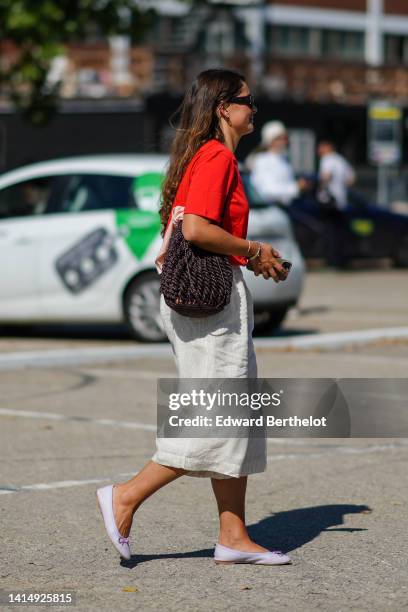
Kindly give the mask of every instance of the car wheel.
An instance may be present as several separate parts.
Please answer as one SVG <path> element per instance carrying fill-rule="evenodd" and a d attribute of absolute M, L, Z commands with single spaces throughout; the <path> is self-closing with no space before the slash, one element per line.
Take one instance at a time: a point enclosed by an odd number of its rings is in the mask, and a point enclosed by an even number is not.
<path fill-rule="evenodd" d="M 289 309 L 287 306 L 270 311 L 266 311 L 261 313 L 255 314 L 255 331 L 258 333 L 262 333 L 266 334 L 271 333 L 275 331 L 279 328 L 286 316 Z"/>
<path fill-rule="evenodd" d="M 408 267 L 408 235 L 404 237 L 404 238 L 399 245 L 393 259 L 394 259 L 394 266 L 404 268 Z"/>
<path fill-rule="evenodd" d="M 125 293 L 123 302 L 124 316 L 127 325 L 133 337 L 138 340 L 144 342 L 162 342 L 168 340 L 163 327 L 160 312 L 160 280 L 158 275 L 154 271 L 145 273 L 131 282 Z"/>

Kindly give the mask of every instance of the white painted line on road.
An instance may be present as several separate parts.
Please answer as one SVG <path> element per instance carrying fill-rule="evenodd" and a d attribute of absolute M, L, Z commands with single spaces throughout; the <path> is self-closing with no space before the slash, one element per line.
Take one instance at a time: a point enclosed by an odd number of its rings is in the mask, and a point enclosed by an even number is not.
<path fill-rule="evenodd" d="M 277 461 L 289 459 L 298 459 L 302 460 L 310 458 L 326 458 L 334 455 L 355 454 L 362 455 L 398 449 L 407 447 L 404 443 L 400 444 L 390 443 L 391 444 L 376 445 L 358 448 L 337 446 L 332 448 L 328 448 L 323 452 L 306 452 L 287 454 L 283 453 L 278 455 L 270 454 L 269 453 L 267 461 Z M 272 439 L 268 439 L 268 443 L 272 441 Z"/>
<path fill-rule="evenodd" d="M 82 486 L 90 484 L 96 484 L 104 482 L 109 479 L 105 478 L 95 478 L 97 479 L 78 480 L 56 481 L 58 482 L 42 483 L 27 485 L 17 486 L 11 485 L 6 488 L 1 488 L 0 484 L 0 495 L 10 494 L 19 492 L 30 491 L 37 491 L 42 490 L 42 491 L 55 489 Z"/>
<path fill-rule="evenodd" d="M 116 378 L 129 378 L 133 380 L 141 379 L 146 380 L 156 380 L 159 378 L 173 378 L 177 376 L 176 372 L 164 371 L 161 367 L 159 375 L 157 370 L 142 370 L 134 368 L 123 369 L 101 368 L 96 368 L 91 367 L 87 368 L 81 368 L 81 374 L 89 374 L 93 376 Z"/>
<path fill-rule="evenodd" d="M 62 415 L 62 414 L 39 411 L 33 411 L 14 409 L 8 409 L 0 408 L 0 416 L 10 416 L 22 418 L 53 420 L 67 421 L 72 422 L 84 422 L 92 424 L 142 430 L 147 431 L 156 432 L 156 425 L 152 424 L 148 424 L 132 421 L 126 421 L 104 418 L 104 419 L 89 417 Z M 396 443 L 392 443 L 360 448 L 344 446 L 329 446 L 328 450 L 332 452 L 335 451 L 339 454 L 357 454 L 391 449 L 408 446 L 408 439 L 403 438 Z M 307 446 L 312 447 L 313 445 L 305 439 L 300 440 L 291 438 L 267 438 L 268 444 L 295 446 Z M 310 438 L 310 440 L 322 440 L 319 438 Z M 306 456 L 318 456 L 309 454 Z M 351 440 L 353 438 L 346 438 Z M 369 451 L 366 449 L 373 449 Z"/>
<path fill-rule="evenodd" d="M 408 446 L 408 439 L 402 438 L 397 442 L 393 442 L 362 447 L 358 447 L 326 444 L 325 448 L 327 453 L 321 453 L 325 455 L 328 453 L 338 454 L 364 454 L 374 452 L 404 448 Z M 267 442 L 270 444 L 274 444 L 278 443 L 283 445 L 286 444 L 289 446 L 306 446 L 310 448 L 315 446 L 309 442 L 305 442 L 299 444 L 300 440 L 295 440 L 288 438 L 268 438 Z M 323 440 L 323 438 L 309 438 L 314 440 L 317 447 L 319 447 L 316 442 L 319 440 Z M 343 438 L 351 441 L 354 438 Z M 312 456 L 308 453 L 303 453 L 308 456 Z M 326 438 L 326 440 L 335 439 L 333 438 Z"/>
<path fill-rule="evenodd" d="M 127 359 L 144 358 L 170 357 L 172 355 L 170 345 L 166 343 L 161 344 L 147 345 L 130 347 L 118 346 L 103 347 L 97 348 L 82 348 L 62 349 L 35 351 L 11 352 L 6 354 L 0 355 L 0 370 L 11 370 L 23 368 L 41 368 L 58 367 L 70 365 L 77 366 L 82 364 L 95 363 L 104 363 L 114 361 L 122 361 Z"/>
<path fill-rule="evenodd" d="M 133 477 L 136 472 L 128 472 L 119 474 L 110 478 L 105 477 L 81 480 L 74 480 L 60 481 L 19 486 L 15 485 L 0 486 L 0 495 L 4 495 L 29 491 L 47 491 L 57 489 L 74 487 L 107 482 L 115 482 Z M 271 454 L 268 457 L 268 462 L 272 461 L 303 460 L 307 459 L 324 458 L 339 454 L 368 454 L 401 448 L 407 445 L 401 444 L 390 443 L 390 444 L 377 445 L 362 448 L 340 447 L 336 447 L 328 452 L 280 454 L 275 455 Z"/>
<path fill-rule="evenodd" d="M 91 417 L 63 415 L 61 414 L 38 411 L 34 411 L 10 409 L 6 409 L 0 408 L 0 416 L 10 416 L 23 418 L 46 419 L 75 422 L 87 423 L 105 426 L 114 426 L 135 429 L 140 429 L 146 431 L 156 431 L 156 425 L 150 424 L 146 424 L 130 421 L 123 421 L 111 419 L 100 419 Z"/>
<path fill-rule="evenodd" d="M 46 368 L 66 366 L 78 366 L 82 364 L 114 362 L 130 359 L 145 358 L 172 358 L 171 346 L 166 343 L 149 345 L 127 346 L 120 345 L 96 348 L 76 348 L 52 350 L 12 352 L 0 355 L 0 370 L 12 370 L 24 368 Z M 408 339 L 408 327 L 374 329 L 311 335 L 311 334 L 286 338 L 260 338 L 254 339 L 255 347 L 259 349 L 297 350 L 324 349 L 328 350 L 350 345 L 363 345 L 375 341 L 387 339 Z"/>

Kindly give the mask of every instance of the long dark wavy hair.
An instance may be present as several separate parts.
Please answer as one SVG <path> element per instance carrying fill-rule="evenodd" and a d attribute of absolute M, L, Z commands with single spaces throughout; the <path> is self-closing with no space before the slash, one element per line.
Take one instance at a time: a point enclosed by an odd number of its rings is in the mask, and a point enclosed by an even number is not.
<path fill-rule="evenodd" d="M 200 73 L 193 81 L 180 106 L 170 118 L 170 125 L 177 130 L 170 150 L 170 162 L 162 188 L 162 202 L 160 213 L 163 236 L 176 193 L 187 166 L 199 148 L 208 141 L 214 138 L 224 143 L 224 136 L 219 124 L 219 119 L 215 111 L 219 104 L 226 103 L 233 97 L 238 95 L 246 79 L 243 75 L 235 71 L 224 69 L 210 69 Z M 180 113 L 180 119 L 177 127 L 173 126 L 172 120 Z"/>

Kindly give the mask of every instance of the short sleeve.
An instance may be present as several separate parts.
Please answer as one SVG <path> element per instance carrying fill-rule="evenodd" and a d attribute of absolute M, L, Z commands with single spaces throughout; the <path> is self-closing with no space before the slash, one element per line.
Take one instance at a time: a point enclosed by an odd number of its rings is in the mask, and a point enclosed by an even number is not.
<path fill-rule="evenodd" d="M 190 182 L 187 193 L 184 211 L 185 214 L 196 214 L 212 220 L 221 223 L 228 194 L 232 186 L 235 174 L 235 160 L 232 154 L 230 157 L 225 151 L 216 150 L 203 153 L 197 160 L 192 169 Z"/>

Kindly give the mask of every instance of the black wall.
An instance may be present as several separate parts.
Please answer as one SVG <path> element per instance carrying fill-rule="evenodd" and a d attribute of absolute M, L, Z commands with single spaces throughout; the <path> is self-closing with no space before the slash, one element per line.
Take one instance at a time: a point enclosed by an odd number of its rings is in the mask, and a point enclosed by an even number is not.
<path fill-rule="evenodd" d="M 105 153 L 165 151 L 168 140 L 163 139 L 163 132 L 169 133 L 169 117 L 178 107 L 182 99 L 164 94 L 149 97 L 143 110 L 104 112 L 61 112 L 44 128 L 33 127 L 24 122 L 20 116 L 10 113 L 0 113 L 0 172 L 27 163 L 66 156 Z M 266 121 L 280 119 L 290 128 L 308 128 L 314 131 L 318 139 L 323 137 L 333 139 L 339 148 L 354 165 L 361 166 L 366 164 L 366 108 L 362 106 L 302 104 L 291 101 L 271 101 L 267 99 L 258 98 L 256 102 L 258 109 L 255 119 L 255 132 L 242 139 L 237 150 L 237 158 L 242 159 L 258 144 L 260 137 L 260 128 Z"/>
<path fill-rule="evenodd" d="M 34 127 L 28 124 L 17 114 L 0 114 L 0 172 L 25 164 L 43 160 L 75 155 L 99 154 L 120 152 L 125 153 L 149 151 L 156 151 L 156 145 L 152 135 L 153 122 L 145 112 L 87 113 L 59 113 L 46 127 Z"/>

